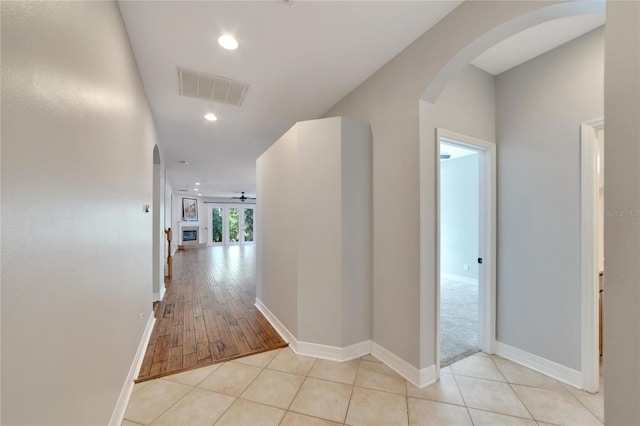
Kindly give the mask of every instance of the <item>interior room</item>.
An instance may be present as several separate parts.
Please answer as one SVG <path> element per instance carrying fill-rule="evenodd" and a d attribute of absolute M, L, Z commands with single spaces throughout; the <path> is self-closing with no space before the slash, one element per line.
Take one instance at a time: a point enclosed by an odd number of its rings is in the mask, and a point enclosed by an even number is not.
<path fill-rule="evenodd" d="M 294 0 L 261 2 L 1 2 L 1 255 L 0 259 L 1 383 L 0 423 L 53 425 L 266 424 L 606 424 L 640 424 L 639 269 L 640 127 L 640 3 L 611 1 L 525 2 L 307 2 Z"/>
<path fill-rule="evenodd" d="M 440 367 L 444 367 L 479 351 L 478 335 L 479 295 L 479 265 L 478 261 L 480 250 L 479 233 L 480 198 L 480 168 L 479 155 L 477 151 L 441 141 L 440 146 L 440 328 Z"/>

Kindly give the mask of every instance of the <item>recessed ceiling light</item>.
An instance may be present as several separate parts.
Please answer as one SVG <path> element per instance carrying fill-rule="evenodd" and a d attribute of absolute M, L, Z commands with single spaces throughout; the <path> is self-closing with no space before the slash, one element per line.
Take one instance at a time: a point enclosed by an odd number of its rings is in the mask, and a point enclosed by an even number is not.
<path fill-rule="evenodd" d="M 224 34 L 226 35 L 223 35 L 218 38 L 218 42 L 220 46 L 228 50 L 235 50 L 237 49 L 239 45 L 236 39 L 232 36 L 228 34 Z"/>
<path fill-rule="evenodd" d="M 200 182 L 195 182 L 195 185 L 200 185 Z"/>
<path fill-rule="evenodd" d="M 199 193 L 198 196 L 202 196 L 203 195 Z"/>
<path fill-rule="evenodd" d="M 205 115 L 204 118 L 209 121 L 216 121 L 217 119 L 217 118 L 214 114 L 210 113 L 209 113 Z"/>

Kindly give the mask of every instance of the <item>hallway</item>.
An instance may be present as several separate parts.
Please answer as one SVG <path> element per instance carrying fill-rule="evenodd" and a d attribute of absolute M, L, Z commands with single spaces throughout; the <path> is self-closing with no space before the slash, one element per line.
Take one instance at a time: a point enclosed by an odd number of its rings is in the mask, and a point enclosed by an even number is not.
<path fill-rule="evenodd" d="M 142 381 L 212 364 L 221 361 L 283 347 L 287 345 L 254 306 L 256 279 L 256 246 L 216 246 L 207 248 L 188 250 L 176 253 L 173 263 L 173 278 L 166 282 L 166 295 L 155 310 L 156 321 L 137 381 Z"/>

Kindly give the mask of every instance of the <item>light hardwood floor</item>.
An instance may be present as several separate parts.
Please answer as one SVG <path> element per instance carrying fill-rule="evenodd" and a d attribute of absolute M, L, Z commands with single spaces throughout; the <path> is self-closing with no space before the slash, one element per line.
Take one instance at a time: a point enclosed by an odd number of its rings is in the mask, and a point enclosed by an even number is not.
<path fill-rule="evenodd" d="M 232 246 L 228 247 L 213 247 L 189 250 L 177 253 L 173 261 L 173 278 L 166 283 L 167 289 L 165 297 L 155 309 L 156 321 L 137 381 L 139 382 L 239 357 L 279 348 L 287 345 L 258 310 L 254 307 L 256 281 L 255 246 Z"/>

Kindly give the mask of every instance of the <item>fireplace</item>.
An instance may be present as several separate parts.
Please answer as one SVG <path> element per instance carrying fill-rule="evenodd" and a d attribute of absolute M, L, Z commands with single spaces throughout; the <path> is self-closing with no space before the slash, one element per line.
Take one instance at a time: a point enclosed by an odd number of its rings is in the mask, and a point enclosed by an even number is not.
<path fill-rule="evenodd" d="M 182 232 L 182 245 L 199 245 L 199 227 L 195 226 L 185 226 L 181 228 Z"/>

